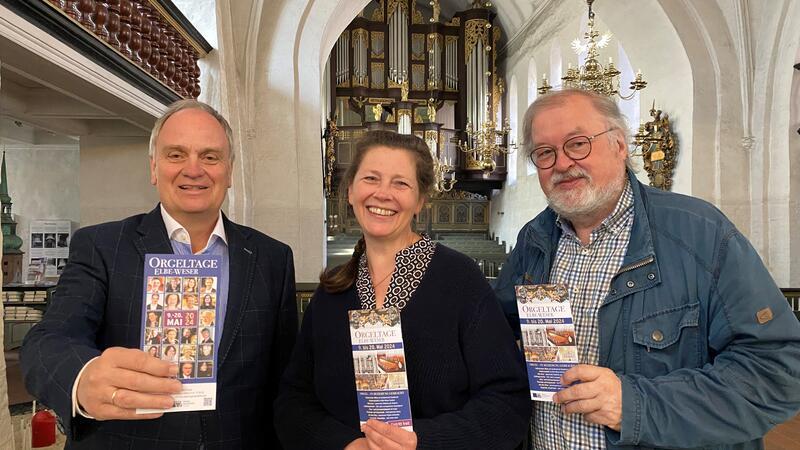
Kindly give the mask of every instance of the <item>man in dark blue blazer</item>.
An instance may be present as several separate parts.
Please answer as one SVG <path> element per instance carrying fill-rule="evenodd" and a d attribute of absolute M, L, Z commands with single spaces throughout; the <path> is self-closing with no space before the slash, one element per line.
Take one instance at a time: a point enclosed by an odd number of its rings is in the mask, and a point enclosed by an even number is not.
<path fill-rule="evenodd" d="M 230 222 L 220 210 L 230 183 L 233 160 L 231 130 L 224 118 L 206 104 L 186 99 L 171 106 L 155 124 L 150 141 L 151 182 L 157 187 L 161 203 L 153 211 L 119 221 L 87 227 L 76 232 L 70 244 L 70 257 L 44 319 L 27 334 L 21 356 L 27 389 L 56 412 L 68 435 L 67 449 L 246 449 L 279 447 L 273 428 L 272 407 L 280 376 L 289 358 L 297 328 L 293 258 L 289 247 L 253 229 Z M 172 393 L 181 392 L 177 365 L 154 357 L 138 349 L 141 337 L 142 297 L 144 255 L 149 253 L 212 254 L 221 256 L 223 273 L 217 286 L 218 324 L 217 402 L 215 410 L 177 413 L 136 415 L 136 408 L 164 409 L 173 406 Z"/>

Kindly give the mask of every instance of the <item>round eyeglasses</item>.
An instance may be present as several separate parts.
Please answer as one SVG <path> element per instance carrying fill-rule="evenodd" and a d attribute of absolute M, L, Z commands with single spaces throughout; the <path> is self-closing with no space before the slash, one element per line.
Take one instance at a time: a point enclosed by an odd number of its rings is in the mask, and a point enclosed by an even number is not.
<path fill-rule="evenodd" d="M 614 130 L 616 128 L 609 128 L 609 129 L 591 136 L 575 136 L 565 141 L 562 147 L 562 152 L 569 158 L 574 161 L 582 160 L 588 157 L 592 150 L 591 142 L 597 137 Z M 552 146 L 540 146 L 531 151 L 529 156 L 532 163 L 539 169 L 549 169 L 555 165 L 557 158 L 557 149 Z"/>

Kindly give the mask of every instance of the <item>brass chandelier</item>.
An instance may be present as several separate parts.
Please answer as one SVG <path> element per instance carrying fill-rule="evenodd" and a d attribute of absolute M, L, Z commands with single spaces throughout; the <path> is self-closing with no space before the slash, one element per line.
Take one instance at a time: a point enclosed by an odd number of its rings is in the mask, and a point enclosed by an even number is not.
<path fill-rule="evenodd" d="M 482 170 L 486 173 L 490 173 L 494 171 L 496 166 L 493 156 L 499 154 L 507 154 L 512 152 L 517 148 L 516 144 L 512 144 L 507 147 L 502 145 L 511 130 L 508 119 L 505 120 L 502 128 L 498 129 L 495 119 L 491 118 L 483 122 L 478 129 L 474 129 L 471 122 L 467 122 L 466 129 L 467 141 L 459 140 L 457 145 L 458 149 L 467 154 L 467 169 L 477 169 Z"/>
<path fill-rule="evenodd" d="M 576 38 L 571 45 L 577 54 L 588 52 L 585 64 L 574 69 L 570 63 L 566 75 L 561 78 L 565 89 L 581 89 L 588 90 L 611 97 L 616 95 L 625 100 L 632 99 L 636 92 L 645 88 L 648 84 L 643 78 L 641 71 L 637 71 L 635 78 L 630 85 L 630 92 L 627 96 L 620 93 L 620 71 L 614 66 L 613 59 L 609 58 L 608 64 L 605 66 L 598 61 L 599 55 L 598 49 L 607 46 L 611 38 L 611 32 L 606 32 L 601 36 L 599 32 L 595 30 L 594 25 L 595 14 L 592 9 L 593 0 L 587 0 L 588 10 L 588 28 L 584 36 L 584 42 Z M 553 88 L 549 84 L 547 78 L 543 76 L 542 82 L 537 90 L 540 95 L 548 92 Z"/>
<path fill-rule="evenodd" d="M 434 190 L 438 193 L 448 192 L 452 190 L 457 181 L 455 177 L 455 165 L 454 167 L 446 157 L 443 163 L 434 155 L 433 161 L 434 163 L 434 171 L 435 179 Z"/>

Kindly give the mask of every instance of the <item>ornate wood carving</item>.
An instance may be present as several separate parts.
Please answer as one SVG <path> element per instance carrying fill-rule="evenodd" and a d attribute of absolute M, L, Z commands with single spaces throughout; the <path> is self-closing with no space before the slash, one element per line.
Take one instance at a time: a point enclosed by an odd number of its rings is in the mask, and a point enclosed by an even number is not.
<path fill-rule="evenodd" d="M 109 34 L 108 43 L 118 50 L 120 47 L 120 42 L 118 37 L 120 29 L 119 10 L 119 0 L 107 0 L 108 10 L 108 23 L 107 27 Z"/>
<path fill-rule="evenodd" d="M 119 0 L 119 7 L 120 31 L 118 35 L 120 43 L 120 50 L 124 56 L 131 58 L 132 56 L 130 47 L 131 33 L 130 14 L 131 16 L 131 5 L 130 0 Z"/>
<path fill-rule="evenodd" d="M 200 71 L 196 60 L 212 49 L 181 15 L 170 2 L 161 0 L 48 0 L 30 9 L 48 10 L 47 5 L 67 16 L 98 39 L 107 43 L 130 62 L 151 75 L 181 97 L 196 97 L 200 93 L 199 80 Z"/>
<path fill-rule="evenodd" d="M 141 61 L 140 66 L 145 72 L 150 72 L 150 65 L 149 60 L 152 54 L 151 36 L 152 32 L 152 23 L 149 17 L 147 8 L 140 2 L 137 6 L 137 9 L 141 17 L 141 49 L 139 54 Z"/>
<path fill-rule="evenodd" d="M 131 5 L 130 21 L 131 27 L 131 38 L 129 46 L 131 50 L 131 58 L 133 62 L 140 66 L 141 66 L 142 60 L 140 54 L 142 46 L 142 34 L 141 27 L 142 19 L 138 7 L 139 0 L 132 0 Z"/>
<path fill-rule="evenodd" d="M 95 24 L 91 17 L 94 12 L 95 6 L 94 0 L 80 0 L 78 3 L 77 8 L 80 12 L 79 20 L 82 25 L 89 30 L 93 32 L 95 31 Z"/>
<path fill-rule="evenodd" d="M 98 0 L 95 3 L 93 16 L 92 18 L 95 24 L 95 34 L 108 43 L 109 33 L 106 24 L 108 21 L 108 5 L 106 1 Z"/>
<path fill-rule="evenodd" d="M 78 0 L 65 0 L 64 12 L 72 18 L 79 22 L 81 13 L 78 9 Z"/>

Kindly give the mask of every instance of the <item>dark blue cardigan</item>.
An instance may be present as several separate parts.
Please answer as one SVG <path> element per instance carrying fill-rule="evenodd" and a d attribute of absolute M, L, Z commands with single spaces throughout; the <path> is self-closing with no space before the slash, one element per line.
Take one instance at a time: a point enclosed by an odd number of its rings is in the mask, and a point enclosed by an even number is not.
<path fill-rule="evenodd" d="M 499 448 L 515 448 L 525 437 L 531 411 L 531 405 L 524 363 L 498 302 L 476 264 L 466 256 L 439 244 L 420 285 L 401 314 L 414 430 L 418 438 L 418 448 Z M 361 308 L 355 287 L 339 294 L 328 294 L 319 288 L 306 312 L 294 353 L 282 380 L 281 391 L 275 403 L 275 425 L 283 445 L 289 449 L 341 449 L 364 434 L 360 433 L 347 311 Z"/>

